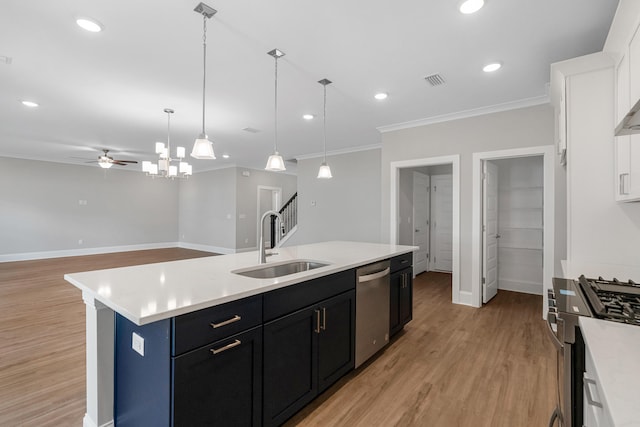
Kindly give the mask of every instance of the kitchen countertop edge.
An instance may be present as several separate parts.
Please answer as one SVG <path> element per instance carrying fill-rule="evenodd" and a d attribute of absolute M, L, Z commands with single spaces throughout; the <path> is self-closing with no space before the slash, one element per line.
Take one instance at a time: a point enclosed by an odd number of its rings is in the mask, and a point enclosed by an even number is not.
<path fill-rule="evenodd" d="M 418 249 L 414 246 L 338 241 L 282 248 L 278 249 L 279 254 L 271 258 L 267 264 L 283 262 L 296 259 L 311 259 L 328 262 L 328 266 L 271 279 L 256 279 L 240 276 L 230 272 L 237 270 L 256 266 L 257 251 L 184 260 L 65 274 L 64 279 L 82 291 L 86 295 L 103 304 L 139 326 L 271 291 L 306 281 L 326 276 L 411 252 Z M 139 303 L 155 292 L 172 292 L 165 289 L 176 285 L 179 279 L 175 279 L 172 284 L 170 280 L 163 277 L 164 282 L 159 284 L 157 277 L 182 270 L 200 272 L 191 276 L 205 280 L 206 271 L 197 271 L 206 268 L 207 264 L 218 274 L 223 274 L 220 281 L 229 286 L 240 284 L 237 291 L 227 293 L 215 292 L 171 308 L 158 309 L 157 305 L 146 313 Z M 131 293 L 124 278 L 129 273 L 131 280 L 143 284 Z M 229 268 L 223 271 L 219 264 L 229 263 Z M 198 288 L 204 285 L 190 283 L 191 288 Z M 344 255 L 363 252 L 364 255 Z M 312 256 L 315 251 L 318 256 Z"/>

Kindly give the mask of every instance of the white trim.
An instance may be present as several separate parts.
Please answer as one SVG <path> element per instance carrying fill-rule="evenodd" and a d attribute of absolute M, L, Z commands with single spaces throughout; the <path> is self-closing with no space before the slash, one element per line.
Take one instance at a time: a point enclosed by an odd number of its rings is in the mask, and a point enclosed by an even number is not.
<path fill-rule="evenodd" d="M 380 149 L 382 148 L 382 144 L 373 144 L 369 145 L 358 146 L 341 149 L 331 151 L 327 151 L 326 155 L 328 156 L 341 155 L 359 152 Z M 295 160 L 304 160 L 316 158 L 324 156 L 324 153 L 320 152 L 318 153 L 314 153 L 297 156 Z"/>
<path fill-rule="evenodd" d="M 282 188 L 270 186 L 258 185 L 257 188 L 257 204 L 256 211 L 257 215 L 255 220 L 258 221 L 256 232 L 256 248 L 260 239 L 260 232 L 261 224 L 258 222 L 261 218 L 262 214 L 260 209 L 261 205 L 261 190 L 267 190 L 272 192 L 271 195 L 272 205 L 270 209 L 277 211 L 280 209 L 282 202 Z M 278 199 L 278 206 L 273 207 L 273 193 L 274 191 L 278 192 L 277 201 Z"/>
<path fill-rule="evenodd" d="M 298 227 L 296 224 L 294 227 L 290 229 L 286 236 L 285 236 L 279 241 L 279 245 L 277 246 L 281 246 L 295 234 L 295 232 L 297 232 Z"/>
<path fill-rule="evenodd" d="M 466 291 L 460 291 L 459 294 L 458 304 L 470 306 L 474 306 L 473 301 L 473 296 L 472 292 Z"/>
<path fill-rule="evenodd" d="M 452 302 L 458 304 L 466 304 L 466 295 L 462 294 L 460 290 L 460 155 L 445 156 L 390 162 L 390 244 L 398 244 L 398 218 L 399 200 L 398 195 L 399 175 L 400 169 L 427 166 L 432 166 L 444 164 L 452 164 L 452 188 L 453 192 L 452 237 Z"/>
<path fill-rule="evenodd" d="M 31 260 L 77 256 L 122 252 L 179 247 L 181 247 L 182 243 L 174 242 L 164 242 L 162 243 L 156 243 L 119 246 L 101 247 L 77 249 L 61 250 L 34 252 L 20 253 L 0 255 L 0 263 L 5 262 L 9 262 Z"/>
<path fill-rule="evenodd" d="M 554 200 L 555 196 L 554 177 L 555 145 L 547 145 L 514 149 L 473 153 L 472 158 L 472 270 L 471 282 L 473 307 L 482 307 L 482 291 L 481 280 L 482 262 L 480 254 L 482 249 L 481 227 L 482 217 L 481 213 L 482 207 L 481 199 L 482 195 L 482 161 L 520 157 L 543 156 L 543 171 L 544 177 L 543 192 L 543 295 L 551 286 L 554 264 L 554 233 L 555 229 L 554 216 Z M 544 317 L 547 311 L 547 299 L 543 297 L 543 305 L 542 316 Z"/>
<path fill-rule="evenodd" d="M 238 252 L 238 250 L 229 248 L 206 245 L 193 243 L 183 242 L 179 242 L 177 246 L 181 248 L 196 250 L 218 254 L 232 254 Z"/>
<path fill-rule="evenodd" d="M 549 103 L 549 97 L 546 95 L 540 96 L 488 106 L 441 115 L 405 122 L 377 127 L 377 130 L 382 133 L 418 127 L 428 125 L 456 120 L 501 112 L 540 105 Z"/>

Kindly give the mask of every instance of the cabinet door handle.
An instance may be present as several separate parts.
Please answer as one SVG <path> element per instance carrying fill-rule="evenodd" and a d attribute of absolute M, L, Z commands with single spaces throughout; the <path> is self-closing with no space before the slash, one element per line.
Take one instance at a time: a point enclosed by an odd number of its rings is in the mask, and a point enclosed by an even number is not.
<path fill-rule="evenodd" d="M 215 355 L 220 353 L 231 349 L 240 345 L 241 345 L 241 341 L 236 339 L 231 343 L 217 349 L 211 349 L 212 354 Z"/>
<path fill-rule="evenodd" d="M 629 173 L 621 173 L 623 174 L 619 174 L 619 193 L 622 195 L 628 195 L 629 193 L 628 189 L 626 184 L 630 175 Z"/>
<path fill-rule="evenodd" d="M 323 307 L 322 310 L 322 324 L 321 328 L 322 330 L 326 330 L 326 307 Z"/>
<path fill-rule="evenodd" d="M 316 317 L 316 327 L 314 331 L 318 334 L 320 333 L 320 311 L 319 309 L 315 309 Z"/>
<path fill-rule="evenodd" d="M 223 321 L 219 323 L 210 323 L 210 326 L 215 329 L 238 321 L 241 320 L 241 316 L 237 315 L 233 315 L 235 316 L 227 320 Z"/>
<path fill-rule="evenodd" d="M 585 393 L 588 403 L 592 406 L 598 407 L 599 408 L 603 408 L 603 407 L 602 403 L 598 402 L 593 399 L 589 385 L 593 385 L 597 387 L 597 385 L 595 381 L 590 379 L 585 376 L 584 377 L 585 389 L 586 393 Z"/>

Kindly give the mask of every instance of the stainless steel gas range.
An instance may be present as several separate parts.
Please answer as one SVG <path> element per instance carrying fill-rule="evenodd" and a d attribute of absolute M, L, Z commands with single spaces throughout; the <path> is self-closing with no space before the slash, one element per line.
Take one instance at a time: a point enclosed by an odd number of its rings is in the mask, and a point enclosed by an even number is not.
<path fill-rule="evenodd" d="M 553 289 L 548 291 L 549 310 L 547 320 L 549 335 L 557 350 L 558 394 L 557 405 L 549 421 L 549 427 L 556 425 L 560 427 L 581 427 L 583 423 L 583 376 L 585 368 L 585 349 L 578 323 L 579 316 L 594 317 L 609 321 L 622 322 L 640 326 L 640 285 L 632 281 L 622 282 L 616 279 L 606 280 L 601 277 L 597 279 L 590 279 L 581 276 L 578 280 L 553 278 Z"/>

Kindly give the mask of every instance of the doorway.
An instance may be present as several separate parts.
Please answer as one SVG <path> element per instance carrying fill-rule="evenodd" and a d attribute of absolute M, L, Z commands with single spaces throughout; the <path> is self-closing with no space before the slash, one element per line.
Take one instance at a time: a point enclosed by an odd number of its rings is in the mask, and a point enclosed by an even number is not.
<path fill-rule="evenodd" d="M 553 186 L 554 154 L 552 145 L 473 154 L 472 249 L 472 285 L 474 302 L 478 307 L 487 302 L 501 289 L 543 295 L 551 286 L 554 255 L 554 190 Z M 547 301 L 543 297 L 543 317 L 547 310 Z"/>
<path fill-rule="evenodd" d="M 257 189 L 257 220 L 259 221 L 264 213 L 270 210 L 278 211 L 280 209 L 282 189 L 278 187 L 263 186 L 259 185 Z M 264 232 L 263 241 L 266 248 L 271 248 L 271 232 L 270 227 L 265 226 L 263 232 Z M 259 224 L 256 231 L 257 233 L 256 245 L 260 240 L 260 227 Z M 277 232 L 275 236 L 279 236 Z"/>
<path fill-rule="evenodd" d="M 391 203 L 390 209 L 390 242 L 397 244 L 414 244 L 414 237 L 416 242 L 424 241 L 421 224 L 414 224 L 413 200 L 414 196 L 413 192 L 414 172 L 430 176 L 429 189 L 433 186 L 432 176 L 439 175 L 449 175 L 450 200 L 449 206 L 441 212 L 449 212 L 450 224 L 449 238 L 440 241 L 449 246 L 449 255 L 440 259 L 445 260 L 449 258 L 449 266 L 446 271 L 450 271 L 452 275 L 452 303 L 472 305 L 471 292 L 460 292 L 459 267 L 459 231 L 460 227 L 459 214 L 459 196 L 460 192 L 459 181 L 459 155 L 438 157 L 391 162 L 391 169 L 390 197 Z M 427 254 L 431 255 L 434 234 L 433 229 L 429 229 Z M 433 209 L 438 209 L 430 195 L 429 200 L 428 217 L 431 222 Z M 438 168 L 445 168 L 446 172 L 438 172 Z M 432 268 L 429 261 L 426 265 L 427 270 Z M 418 219 L 426 216 L 419 212 Z M 416 264 L 420 265 L 420 259 L 416 259 Z"/>

